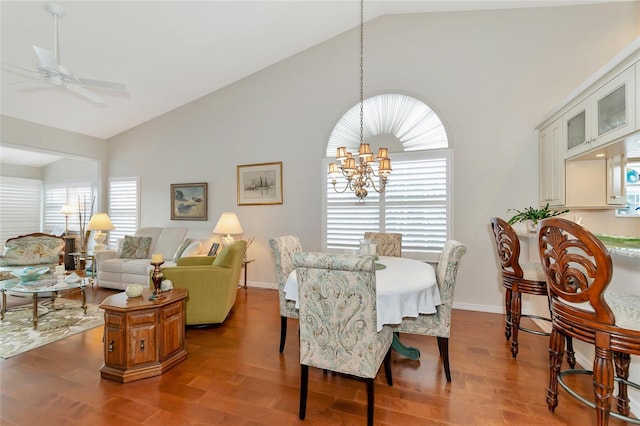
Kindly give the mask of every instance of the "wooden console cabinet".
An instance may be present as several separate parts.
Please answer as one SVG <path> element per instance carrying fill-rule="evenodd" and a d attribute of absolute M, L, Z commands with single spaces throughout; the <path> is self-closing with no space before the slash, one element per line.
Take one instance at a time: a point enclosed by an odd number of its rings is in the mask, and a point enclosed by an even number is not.
<path fill-rule="evenodd" d="M 185 359 L 187 354 L 185 348 L 185 306 L 187 294 L 187 289 L 175 289 L 163 293 L 166 297 L 156 301 L 148 300 L 153 290 L 145 289 L 141 297 L 128 298 L 124 292 L 110 296 L 99 306 L 105 310 L 104 355 L 105 362 L 100 371 L 101 377 L 125 383 L 159 375 L 168 370 Z"/>

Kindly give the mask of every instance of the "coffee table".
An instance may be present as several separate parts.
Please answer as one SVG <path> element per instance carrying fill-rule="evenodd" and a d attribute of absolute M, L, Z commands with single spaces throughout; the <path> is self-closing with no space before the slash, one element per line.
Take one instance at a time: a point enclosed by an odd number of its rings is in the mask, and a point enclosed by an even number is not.
<path fill-rule="evenodd" d="M 33 329 L 37 328 L 38 314 L 38 301 L 46 298 L 50 300 L 52 308 L 54 309 L 55 298 L 63 294 L 80 291 L 82 299 L 82 307 L 86 316 L 87 308 L 85 290 L 85 278 L 76 283 L 67 283 L 58 280 L 55 276 L 47 275 L 38 280 L 24 283 L 18 278 L 0 281 L 0 290 L 2 297 L 2 306 L 0 310 L 0 320 L 4 320 L 4 315 L 7 311 L 6 300 L 6 293 L 8 292 L 17 295 L 31 295 L 32 299 L 32 313 Z"/>

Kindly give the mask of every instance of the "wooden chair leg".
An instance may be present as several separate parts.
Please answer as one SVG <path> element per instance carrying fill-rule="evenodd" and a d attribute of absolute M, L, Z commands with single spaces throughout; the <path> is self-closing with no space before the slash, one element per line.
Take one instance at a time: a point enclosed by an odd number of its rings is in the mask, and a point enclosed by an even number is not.
<path fill-rule="evenodd" d="M 518 335 L 521 316 L 521 293 L 514 289 L 512 294 L 511 303 L 511 347 L 512 357 L 515 359 L 518 353 Z"/>
<path fill-rule="evenodd" d="M 367 426 L 373 426 L 374 408 L 374 399 L 375 401 L 374 392 L 374 379 L 366 379 L 367 387 L 367 393 L 368 399 L 367 397 L 368 402 L 367 411 Z"/>
<path fill-rule="evenodd" d="M 547 402 L 549 411 L 553 412 L 558 404 L 558 378 L 562 361 L 565 342 L 565 335 L 554 328 L 552 328 L 549 343 L 549 369 L 550 373 L 549 378 L 549 385 L 547 389 Z"/>
<path fill-rule="evenodd" d="M 391 365 L 391 346 L 385 356 L 384 362 L 385 374 L 385 375 L 387 379 L 388 386 L 392 386 L 393 384 Z"/>
<path fill-rule="evenodd" d="M 565 336 L 566 342 L 566 350 L 567 354 L 566 358 L 570 368 L 575 368 L 576 363 L 575 354 L 575 350 L 574 352 L 572 337 L 568 336 Z"/>
<path fill-rule="evenodd" d="M 442 358 L 446 378 L 447 382 L 451 382 L 451 377 L 449 359 L 448 343 L 449 339 L 444 337 L 437 337 L 438 346 L 441 358 Z"/>
<path fill-rule="evenodd" d="M 595 401 L 597 416 L 597 426 L 606 426 L 609 420 L 614 381 L 614 372 L 612 354 L 611 350 L 596 346 L 595 351 L 595 355 L 593 369 L 593 380 Z"/>
<path fill-rule="evenodd" d="M 613 353 L 614 358 L 616 377 L 620 378 L 626 381 L 629 378 L 630 354 L 618 352 Z M 620 381 L 618 384 L 617 407 L 618 412 L 629 417 L 630 411 L 628 392 L 628 385 L 624 382 Z"/>
<path fill-rule="evenodd" d="M 511 306 L 512 290 L 509 288 L 507 288 L 505 294 L 505 336 L 507 341 L 510 341 L 511 335 Z"/>
<path fill-rule="evenodd" d="M 280 339 L 279 352 L 283 354 L 286 339 L 287 329 L 287 317 L 283 316 L 281 316 L 281 328 Z"/>
<path fill-rule="evenodd" d="M 309 369 L 307 365 L 301 364 L 301 379 L 300 394 L 299 417 L 302 421 L 305 418 L 306 412 L 307 393 L 308 387 L 308 371 Z"/>

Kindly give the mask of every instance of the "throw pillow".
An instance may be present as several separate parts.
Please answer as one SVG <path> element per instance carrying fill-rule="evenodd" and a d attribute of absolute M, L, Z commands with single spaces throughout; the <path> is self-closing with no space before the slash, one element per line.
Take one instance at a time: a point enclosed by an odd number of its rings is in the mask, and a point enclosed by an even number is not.
<path fill-rule="evenodd" d="M 173 261 L 177 261 L 181 256 L 182 258 L 183 253 L 187 247 L 191 242 L 191 239 L 187 238 L 185 238 L 176 251 L 173 258 Z"/>
<path fill-rule="evenodd" d="M 121 250 L 119 256 L 121 258 L 145 259 L 149 258 L 149 250 L 151 243 L 152 237 L 139 237 L 125 236 L 123 241 Z"/>
<path fill-rule="evenodd" d="M 182 254 L 182 257 L 188 257 L 198 255 L 200 252 L 202 247 L 202 243 L 199 241 L 193 241 L 186 247 Z"/>

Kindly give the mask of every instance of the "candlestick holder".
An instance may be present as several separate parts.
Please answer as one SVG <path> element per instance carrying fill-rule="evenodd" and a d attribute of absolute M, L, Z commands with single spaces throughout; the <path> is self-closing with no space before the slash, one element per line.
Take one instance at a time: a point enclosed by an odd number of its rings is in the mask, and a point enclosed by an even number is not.
<path fill-rule="evenodd" d="M 152 262 L 151 264 L 155 267 L 151 277 L 152 281 L 154 285 L 154 290 L 152 294 L 149 299 L 152 300 L 156 300 L 161 299 L 166 297 L 162 292 L 161 285 L 163 274 L 160 267 L 165 261 L 159 262 Z"/>

